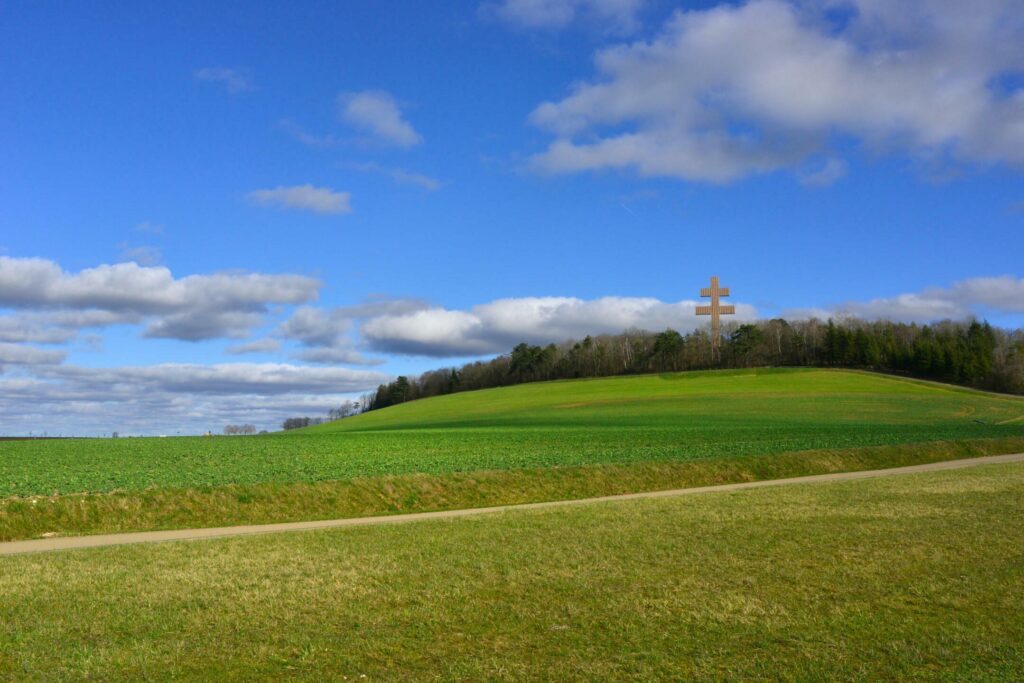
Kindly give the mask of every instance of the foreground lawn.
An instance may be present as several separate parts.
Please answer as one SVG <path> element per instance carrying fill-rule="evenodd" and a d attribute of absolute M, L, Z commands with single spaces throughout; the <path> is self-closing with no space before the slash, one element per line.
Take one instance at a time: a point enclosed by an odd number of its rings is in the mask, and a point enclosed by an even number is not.
<path fill-rule="evenodd" d="M 534 679 L 551 680 L 724 678 L 1021 680 L 1024 675 L 1024 465 L 1012 464 L 941 473 L 659 500 L 633 501 L 406 525 L 23 556 L 0 560 L 0 678 L 192 679 L 199 677 L 423 679 Z"/>

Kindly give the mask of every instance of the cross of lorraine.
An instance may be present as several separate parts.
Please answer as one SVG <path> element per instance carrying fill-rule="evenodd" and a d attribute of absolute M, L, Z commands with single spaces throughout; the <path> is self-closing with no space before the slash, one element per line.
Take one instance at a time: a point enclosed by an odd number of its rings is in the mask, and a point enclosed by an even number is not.
<path fill-rule="evenodd" d="M 732 305 L 722 305 L 719 298 L 730 296 L 729 288 L 719 286 L 719 276 L 711 276 L 710 281 L 710 286 L 701 289 L 700 296 L 711 298 L 710 305 L 696 306 L 696 315 L 709 315 L 711 319 L 711 340 L 713 353 L 718 351 L 721 335 L 721 327 L 720 316 L 734 314 L 736 308 Z"/>

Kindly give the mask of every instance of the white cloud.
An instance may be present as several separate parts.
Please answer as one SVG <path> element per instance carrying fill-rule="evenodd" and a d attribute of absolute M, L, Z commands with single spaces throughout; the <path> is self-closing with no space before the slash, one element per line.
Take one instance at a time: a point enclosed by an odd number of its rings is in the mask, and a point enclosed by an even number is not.
<path fill-rule="evenodd" d="M 964 305 L 988 308 L 1001 312 L 1008 312 L 1017 313 L 1024 312 L 1024 278 L 1019 278 L 1009 275 L 997 277 L 980 277 L 963 280 L 956 283 L 951 287 L 949 294 L 952 298 Z"/>
<path fill-rule="evenodd" d="M 243 72 L 237 69 L 220 67 L 207 67 L 205 68 L 197 69 L 194 73 L 195 78 L 202 81 L 217 83 L 222 85 L 228 93 L 233 95 L 252 90 L 253 86 L 250 78 Z"/>
<path fill-rule="evenodd" d="M 419 302 L 405 310 L 376 310 L 365 316 L 360 330 L 363 344 L 380 352 L 439 357 L 477 356 L 506 352 L 519 342 L 542 344 L 582 338 L 587 335 L 616 334 L 629 329 L 657 331 L 671 328 L 685 333 L 707 325 L 707 318 L 695 316 L 696 301 L 664 302 L 654 298 L 610 297 L 588 300 L 569 297 L 526 297 L 502 299 L 456 311 Z M 1024 313 L 1024 279 L 1008 276 L 965 279 L 945 288 L 929 288 L 922 292 L 819 308 L 790 309 L 782 315 L 789 318 L 851 316 L 867 319 L 884 319 L 922 322 L 983 316 L 987 313 Z M 735 303 L 736 315 L 726 317 L 727 322 L 743 322 L 757 319 L 757 310 L 749 304 Z"/>
<path fill-rule="evenodd" d="M 38 258 L 16 258 L 0 256 L 0 306 L 14 307 L 91 308 L 114 311 L 132 311 L 142 313 L 172 312 L 178 310 L 188 310 L 208 304 L 224 307 L 260 307 L 266 303 L 303 303 L 315 297 L 320 285 L 317 280 L 297 275 L 270 275 L 255 273 L 221 273 L 209 275 L 191 275 L 176 280 L 167 267 L 146 267 L 133 263 L 121 263 L 85 269 L 76 274 L 65 272 L 55 262 Z"/>
<path fill-rule="evenodd" d="M 476 306 L 467 311 L 453 310 L 438 307 L 406 313 L 386 314 L 368 320 L 362 327 L 362 335 L 372 348 L 387 352 L 440 357 L 480 355 L 505 352 L 518 342 L 542 343 L 559 342 L 588 335 L 615 333 L 634 328 L 658 331 L 668 328 L 689 331 L 707 323 L 695 315 L 696 301 L 667 303 L 651 298 L 608 297 L 588 301 L 567 297 L 528 297 L 503 299 Z M 756 317 L 755 308 L 745 304 L 736 304 L 736 321 L 750 320 Z"/>
<path fill-rule="evenodd" d="M 381 364 L 381 359 L 368 358 L 354 348 L 354 342 L 349 333 L 353 330 L 354 318 L 346 309 L 325 310 L 308 306 L 304 306 L 297 309 L 290 318 L 278 328 L 277 333 L 287 339 L 296 340 L 306 348 L 293 355 L 297 359 L 320 364 L 335 364 L 344 363 L 366 365 Z"/>
<path fill-rule="evenodd" d="M 146 336 L 167 337 L 188 340 L 241 336 L 251 327 L 260 323 L 270 304 L 302 304 L 317 298 L 320 281 L 300 275 L 272 275 L 256 273 L 223 273 L 175 278 L 167 267 L 146 267 L 133 263 L 103 265 L 73 273 L 65 272 L 57 263 L 45 259 L 0 257 L 0 306 L 27 311 L 16 316 L 0 317 L 0 336 L 11 338 L 16 335 L 8 329 L 22 323 L 27 323 L 25 340 L 40 340 L 47 335 L 60 336 L 68 330 L 151 320 Z"/>
<path fill-rule="evenodd" d="M 365 390 L 379 382 L 384 375 L 374 371 L 333 368 L 326 369 L 278 363 L 232 363 L 207 365 L 167 363 L 147 366 L 127 366 L 111 368 L 93 368 L 65 365 L 54 366 L 38 373 L 43 380 L 75 383 L 80 390 L 95 387 L 99 396 L 99 387 L 116 387 L 115 395 L 125 395 L 127 385 L 133 387 L 137 391 L 152 391 L 162 393 L 221 395 L 241 394 L 267 396 L 291 393 L 338 394 Z"/>
<path fill-rule="evenodd" d="M 263 338 L 251 342 L 233 345 L 226 348 L 225 352 L 232 355 L 238 355 L 254 353 L 271 353 L 279 351 L 281 347 L 280 341 L 270 338 Z"/>
<path fill-rule="evenodd" d="M 372 135 L 377 141 L 391 145 L 406 148 L 422 143 L 422 138 L 404 118 L 396 101 L 389 92 L 375 90 L 341 93 L 337 99 L 339 116 L 343 121 Z"/>
<path fill-rule="evenodd" d="M 353 348 L 337 347 L 317 347 L 303 350 L 294 354 L 294 358 L 307 362 L 324 365 L 350 364 L 371 366 L 385 364 L 385 359 L 369 357 Z"/>
<path fill-rule="evenodd" d="M 588 22 L 604 26 L 612 33 L 628 33 L 638 29 L 637 15 L 645 0 L 499 0 L 495 2 L 486 2 L 481 7 L 485 15 L 491 15 L 517 26 L 530 29 L 558 29 L 563 28 L 576 21 Z"/>
<path fill-rule="evenodd" d="M 251 202 L 265 206 L 276 206 L 285 208 L 309 211 L 322 214 L 342 214 L 351 212 L 350 199 L 350 192 L 338 192 L 328 188 L 317 187 L 307 184 L 299 186 L 281 186 L 271 189 L 263 189 L 250 192 L 247 196 Z"/>
<path fill-rule="evenodd" d="M 0 369 L 5 364 L 26 365 L 49 364 L 59 364 L 65 359 L 66 353 L 62 351 L 38 349 L 34 347 L 8 343 L 0 343 Z"/>
<path fill-rule="evenodd" d="M 81 329 L 98 328 L 121 324 L 133 324 L 142 321 L 142 315 L 131 312 L 119 312 L 90 309 L 84 310 L 31 311 L 0 316 L 0 342 L 28 342 L 44 344 L 62 344 L 73 340 Z"/>
<path fill-rule="evenodd" d="M 242 339 L 247 337 L 252 329 L 262 323 L 264 311 L 241 311 L 233 310 L 197 309 L 162 316 L 147 326 L 143 334 L 146 338 L 156 338 L 175 339 L 185 341 L 199 341 L 220 338 Z"/>
<path fill-rule="evenodd" d="M 837 307 L 836 312 L 843 315 L 870 320 L 882 319 L 887 320 L 925 322 L 933 320 L 966 318 L 970 315 L 970 309 L 939 292 L 921 294 L 907 293 L 888 298 L 879 298 L 863 302 L 848 302 Z"/>
<path fill-rule="evenodd" d="M 482 321 L 472 313 L 436 308 L 398 316 L 384 316 L 369 321 L 362 327 L 362 333 L 375 348 L 387 352 L 432 356 L 480 355 L 498 351 L 493 341 L 482 338 L 485 332 Z"/>
<path fill-rule="evenodd" d="M 68 342 L 76 336 L 76 330 L 61 327 L 56 325 L 49 319 L 39 315 L 31 315 L 21 314 L 0 316 L 0 342 L 13 342 L 17 343 L 28 342 L 47 344 L 58 344 Z"/>
<path fill-rule="evenodd" d="M 879 149 L 905 150 L 920 156 L 946 155 L 967 162 L 1024 164 L 1024 91 L 1004 78 L 1024 70 L 1024 15 L 1014 0 L 880 2 L 876 0 L 756 0 L 746 3 L 676 13 L 653 40 L 615 46 L 597 53 L 597 79 L 577 85 L 562 101 L 543 103 L 530 116 L 531 123 L 555 133 L 555 141 L 531 163 L 546 173 L 630 168 L 645 176 L 665 176 L 697 181 L 728 182 L 752 173 L 799 167 L 812 155 L 829 153 L 834 136 L 852 137 Z M 827 10 L 847 11 L 847 17 L 838 23 Z M 824 177 L 825 181 L 841 169 L 835 163 Z"/>
<path fill-rule="evenodd" d="M 328 311 L 308 306 L 303 306 L 295 310 L 291 317 L 280 326 L 278 333 L 287 338 L 297 340 L 308 346 L 329 346 L 338 342 L 352 327 L 352 322 L 350 318 L 342 313 Z"/>
<path fill-rule="evenodd" d="M 890 320 L 922 323 L 945 319 L 960 320 L 972 317 L 983 317 L 989 313 L 1003 314 L 1024 312 L 1024 280 L 1013 276 L 971 278 L 959 281 L 947 288 L 933 287 L 917 293 L 907 293 L 860 302 L 852 301 L 825 308 L 794 309 L 783 312 L 784 317 L 799 318 L 817 317 L 821 318 L 849 316 L 870 320 Z"/>

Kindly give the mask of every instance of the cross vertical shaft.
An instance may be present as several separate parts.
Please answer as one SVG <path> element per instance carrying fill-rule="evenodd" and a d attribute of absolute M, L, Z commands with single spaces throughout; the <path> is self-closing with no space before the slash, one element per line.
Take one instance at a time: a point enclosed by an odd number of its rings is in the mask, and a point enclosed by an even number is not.
<path fill-rule="evenodd" d="M 696 307 L 696 315 L 709 315 L 711 319 L 711 335 L 712 353 L 717 356 L 721 337 L 721 326 L 720 315 L 735 314 L 734 306 L 720 304 L 720 297 L 726 297 L 730 295 L 729 288 L 719 286 L 719 276 L 711 276 L 710 281 L 710 286 L 701 289 L 700 296 L 710 298 L 710 305 Z"/>

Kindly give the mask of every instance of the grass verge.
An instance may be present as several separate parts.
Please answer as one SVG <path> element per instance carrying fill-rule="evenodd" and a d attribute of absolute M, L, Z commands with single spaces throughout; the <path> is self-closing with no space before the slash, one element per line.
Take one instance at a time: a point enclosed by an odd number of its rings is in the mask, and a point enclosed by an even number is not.
<path fill-rule="evenodd" d="M 568 499 L 901 466 L 988 455 L 1024 452 L 1024 437 L 953 442 L 935 442 L 834 450 L 813 450 L 778 454 L 679 461 L 482 471 L 459 473 L 398 475 L 312 483 L 270 483 L 175 489 L 154 489 L 108 493 L 26 497 L 0 500 L 0 542 L 52 536 L 208 527 L 354 517 Z"/>
<path fill-rule="evenodd" d="M 194 680 L 198 679 L 381 680 L 1021 680 L 1024 676 L 1024 464 L 1006 464 L 949 472 L 684 498 L 621 502 L 404 525 L 20 556 L 0 560 L 0 677 L 18 680 Z"/>

